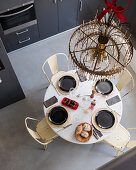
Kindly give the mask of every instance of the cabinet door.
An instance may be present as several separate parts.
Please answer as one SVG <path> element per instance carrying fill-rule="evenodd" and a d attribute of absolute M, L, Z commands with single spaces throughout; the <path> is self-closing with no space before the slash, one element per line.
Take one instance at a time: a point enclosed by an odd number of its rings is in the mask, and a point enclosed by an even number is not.
<path fill-rule="evenodd" d="M 76 26 L 77 24 L 77 16 L 78 0 L 58 0 L 58 4 L 59 18 L 59 32 L 61 32 L 67 30 Z"/>
<path fill-rule="evenodd" d="M 57 4 L 57 0 L 35 0 L 35 7 L 37 19 L 39 29 L 40 39 L 43 39 L 56 34 L 58 33 L 58 19 Z"/>
<path fill-rule="evenodd" d="M 94 18 L 94 17 L 96 13 L 97 8 L 101 6 L 103 5 L 101 4 L 104 4 L 102 0 L 79 0 L 78 11 L 78 25 L 82 24 L 84 19 L 84 22 L 88 22 L 89 21 L 93 18 Z M 105 5 L 104 6 L 105 8 Z"/>
<path fill-rule="evenodd" d="M 18 101 L 24 98 L 25 98 L 24 94 L 21 87 L 15 74 L 9 60 L 5 50 L 2 42 L 0 38 L 0 108 L 2 108 L 8 105 Z"/>
<path fill-rule="evenodd" d="M 12 29 L 12 31 L 4 36 L 4 42 L 3 42 L 7 51 L 8 52 L 21 48 L 35 42 L 39 40 L 39 34 L 37 26 L 37 21 L 33 21 L 26 24 L 23 24 L 20 28 L 16 29 Z"/>

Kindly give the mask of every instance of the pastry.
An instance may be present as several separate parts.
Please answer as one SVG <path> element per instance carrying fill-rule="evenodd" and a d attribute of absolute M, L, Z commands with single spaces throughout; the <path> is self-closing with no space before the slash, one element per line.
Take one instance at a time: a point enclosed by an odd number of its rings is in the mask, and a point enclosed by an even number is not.
<path fill-rule="evenodd" d="M 82 137 L 87 138 L 89 135 L 89 133 L 85 131 L 82 131 L 81 134 Z"/>
<path fill-rule="evenodd" d="M 85 123 L 80 123 L 76 128 L 75 133 L 76 139 L 80 142 L 84 143 L 89 141 L 93 134 L 93 130 L 91 125 L 89 123 L 83 122 Z M 84 128 L 87 130 L 91 130 L 89 131 L 85 131 Z M 89 124 L 90 127 L 88 127 Z"/>
<path fill-rule="evenodd" d="M 81 133 L 83 129 L 82 125 L 78 126 L 76 130 L 77 134 L 81 134 Z"/>
<path fill-rule="evenodd" d="M 83 130 L 86 131 L 90 131 L 91 129 L 90 125 L 86 123 L 83 125 Z"/>

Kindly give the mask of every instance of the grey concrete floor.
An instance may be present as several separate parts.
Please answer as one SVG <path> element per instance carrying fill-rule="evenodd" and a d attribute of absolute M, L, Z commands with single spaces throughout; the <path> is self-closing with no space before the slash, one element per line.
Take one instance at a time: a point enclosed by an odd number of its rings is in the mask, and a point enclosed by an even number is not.
<path fill-rule="evenodd" d="M 18 78 L 26 96 L 26 99 L 23 100 L 4 108 L 0 110 L 0 170 L 57 170 L 93 170 L 114 158 L 115 153 L 114 149 L 107 145 L 102 143 L 90 145 L 78 145 L 70 143 L 60 138 L 57 139 L 51 143 L 48 147 L 47 151 L 43 150 L 41 145 L 35 142 L 28 133 L 25 128 L 24 120 L 26 116 L 30 116 L 40 118 L 44 117 L 42 104 L 48 83 L 43 74 L 41 68 L 43 62 L 47 58 L 55 53 L 59 52 L 63 52 L 68 54 L 68 45 L 69 39 L 73 31 L 71 30 L 47 39 L 28 46 L 24 48 L 17 50 L 8 54 L 10 60 Z M 123 115 L 121 123 L 124 127 L 136 127 L 136 88 L 135 88 L 132 94 L 128 95 L 123 101 Z M 136 83 L 136 76 L 132 69 L 129 68 L 134 77 Z M 136 138 L 135 132 L 131 133 L 133 139 Z M 60 64 L 64 63 L 61 59 Z"/>

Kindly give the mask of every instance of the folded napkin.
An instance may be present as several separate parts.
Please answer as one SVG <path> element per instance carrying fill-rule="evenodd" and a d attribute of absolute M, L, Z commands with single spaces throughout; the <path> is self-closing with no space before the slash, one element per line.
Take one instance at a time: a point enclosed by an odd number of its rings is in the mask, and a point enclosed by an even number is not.
<path fill-rule="evenodd" d="M 83 74 L 85 73 L 83 73 L 79 70 L 76 71 L 76 72 L 78 76 L 80 81 L 83 82 L 87 80 L 86 76 Z"/>
<path fill-rule="evenodd" d="M 118 95 L 116 96 L 115 96 L 107 100 L 106 101 L 106 102 L 108 105 L 109 106 L 113 105 L 121 101 L 121 100 Z"/>
<path fill-rule="evenodd" d="M 49 99 L 43 102 L 44 106 L 47 108 L 52 105 L 58 102 L 58 98 L 57 100 L 56 96 L 54 96 Z"/>

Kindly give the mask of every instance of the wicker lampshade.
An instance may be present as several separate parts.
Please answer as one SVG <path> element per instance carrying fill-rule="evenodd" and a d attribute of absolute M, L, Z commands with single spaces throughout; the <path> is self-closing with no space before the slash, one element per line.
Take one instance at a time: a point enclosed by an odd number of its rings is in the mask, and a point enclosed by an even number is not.
<path fill-rule="evenodd" d="M 84 24 L 84 23 L 77 28 L 72 35 L 69 42 L 69 53 L 74 67 L 81 69 L 83 72 L 88 73 L 90 74 L 90 78 L 102 79 L 105 78 L 110 78 L 122 72 L 129 64 L 132 58 L 133 54 L 133 48 L 132 44 L 130 40 L 130 36 L 127 31 L 122 28 L 121 23 L 117 19 L 115 16 L 113 11 L 112 10 L 104 16 L 99 22 L 97 18 L 97 13 L 94 19 L 94 20 Z"/>

